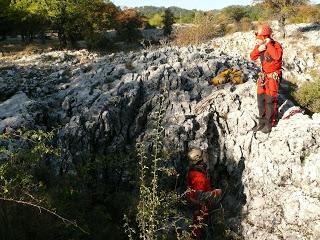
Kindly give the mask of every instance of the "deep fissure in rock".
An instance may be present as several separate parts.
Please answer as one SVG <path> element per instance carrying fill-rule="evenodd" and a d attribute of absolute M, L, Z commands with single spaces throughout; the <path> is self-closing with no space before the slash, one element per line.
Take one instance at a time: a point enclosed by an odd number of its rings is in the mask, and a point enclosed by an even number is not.
<path fill-rule="evenodd" d="M 226 159 L 225 149 L 220 147 L 225 145 L 220 143 L 224 140 L 224 136 L 220 136 L 219 131 L 217 126 L 222 127 L 217 120 L 220 118 L 218 112 L 213 112 L 208 115 L 207 132 L 206 132 L 208 143 L 208 152 L 210 157 L 209 161 L 210 169 L 210 176 L 214 188 L 221 188 L 223 191 L 223 197 L 220 203 L 220 206 L 215 206 L 223 209 L 223 218 L 224 218 L 226 227 L 233 231 L 235 233 L 240 236 L 242 235 L 241 223 L 242 217 L 242 208 L 246 203 L 246 197 L 244 193 L 244 187 L 242 181 L 242 175 L 245 168 L 245 160 L 242 156 L 238 162 L 233 159 Z M 222 128 L 221 130 L 222 134 L 226 134 Z M 231 171 L 230 165 L 233 166 Z M 215 229 L 219 232 L 221 230 Z"/>

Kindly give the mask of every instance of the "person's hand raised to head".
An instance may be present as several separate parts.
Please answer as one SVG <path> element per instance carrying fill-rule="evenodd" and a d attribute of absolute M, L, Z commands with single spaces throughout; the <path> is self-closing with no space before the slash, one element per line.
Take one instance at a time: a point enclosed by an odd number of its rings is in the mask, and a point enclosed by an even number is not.
<path fill-rule="evenodd" d="M 260 45 L 258 48 L 259 52 L 262 52 L 266 50 L 266 45 L 264 44 Z"/>

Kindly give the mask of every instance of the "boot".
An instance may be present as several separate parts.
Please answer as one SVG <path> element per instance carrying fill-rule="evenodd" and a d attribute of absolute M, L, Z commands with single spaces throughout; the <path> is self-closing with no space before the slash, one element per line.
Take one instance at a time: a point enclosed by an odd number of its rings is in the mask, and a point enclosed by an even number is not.
<path fill-rule="evenodd" d="M 262 130 L 263 129 L 265 125 L 265 121 L 263 119 L 259 119 L 258 124 L 259 125 L 256 125 L 253 129 L 252 128 L 253 132 L 257 132 Z"/>
<path fill-rule="evenodd" d="M 265 124 L 263 123 L 259 123 L 259 124 L 255 126 L 252 130 L 254 131 L 252 132 L 257 132 L 262 130 L 264 128 Z"/>
<path fill-rule="evenodd" d="M 266 123 L 262 129 L 261 128 L 261 132 L 266 133 L 264 134 L 270 133 L 272 128 L 270 123 Z"/>

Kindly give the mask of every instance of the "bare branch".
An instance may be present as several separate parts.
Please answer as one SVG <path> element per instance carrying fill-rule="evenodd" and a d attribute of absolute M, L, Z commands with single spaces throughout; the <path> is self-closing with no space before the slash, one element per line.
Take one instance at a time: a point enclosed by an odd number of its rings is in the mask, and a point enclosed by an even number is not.
<path fill-rule="evenodd" d="M 43 211 L 48 213 L 63 221 L 65 224 L 69 224 L 73 226 L 78 229 L 84 233 L 89 235 L 89 232 L 88 232 L 79 226 L 78 226 L 76 222 L 65 218 L 51 210 L 42 206 L 29 202 L 8 198 L 6 198 L 0 197 L 0 201 L 6 202 L 10 202 L 18 204 L 30 206 L 38 209 L 40 213 Z"/>

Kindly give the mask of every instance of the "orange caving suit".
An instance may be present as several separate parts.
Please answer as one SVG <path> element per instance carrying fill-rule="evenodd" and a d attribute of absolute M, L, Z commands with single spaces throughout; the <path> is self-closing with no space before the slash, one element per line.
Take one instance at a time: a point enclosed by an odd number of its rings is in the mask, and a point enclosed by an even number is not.
<path fill-rule="evenodd" d="M 250 55 L 251 60 L 256 60 L 260 57 L 262 68 L 262 78 L 260 77 L 257 83 L 257 98 L 259 114 L 259 120 L 265 124 L 271 124 L 271 126 L 275 126 L 277 122 L 278 114 L 278 101 L 279 81 L 281 78 L 282 74 L 281 70 L 282 66 L 282 60 L 283 50 L 281 44 L 272 39 L 266 46 L 266 50 L 262 52 L 258 52 L 259 45 L 256 45 Z M 277 80 L 274 74 L 275 72 L 279 78 Z"/>
<path fill-rule="evenodd" d="M 187 178 L 187 182 L 188 190 L 187 197 L 190 201 L 197 202 L 198 200 L 197 196 L 197 192 L 201 191 L 205 192 L 209 192 L 212 190 L 210 180 L 207 176 L 207 174 L 206 170 L 196 167 L 191 167 L 188 173 Z M 208 217 L 208 204 L 206 204 L 202 206 L 199 204 L 195 204 L 193 215 L 193 225 L 200 225 L 206 222 L 206 221 Z M 203 229 L 199 228 L 193 227 L 192 234 L 193 237 L 197 239 L 199 238 L 201 234 Z"/>

